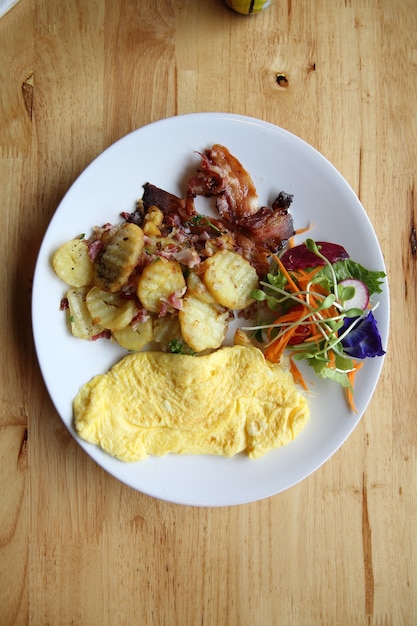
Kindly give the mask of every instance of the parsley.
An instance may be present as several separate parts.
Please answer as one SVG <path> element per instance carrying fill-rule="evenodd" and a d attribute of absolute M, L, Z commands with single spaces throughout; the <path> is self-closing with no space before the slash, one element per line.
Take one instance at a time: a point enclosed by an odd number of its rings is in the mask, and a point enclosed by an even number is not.
<path fill-rule="evenodd" d="M 171 353 L 180 354 L 194 355 L 196 353 L 188 347 L 186 343 L 177 338 L 173 338 L 170 342 L 169 341 L 168 348 Z"/>
<path fill-rule="evenodd" d="M 205 216 L 200 214 L 197 214 L 192 217 L 187 223 L 191 226 L 207 226 L 211 228 L 220 234 L 222 234 L 222 231 Z"/>

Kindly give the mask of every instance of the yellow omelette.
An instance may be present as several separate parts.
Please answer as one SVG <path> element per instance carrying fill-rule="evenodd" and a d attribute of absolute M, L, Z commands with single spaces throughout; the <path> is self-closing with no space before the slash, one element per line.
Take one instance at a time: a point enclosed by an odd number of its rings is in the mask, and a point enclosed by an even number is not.
<path fill-rule="evenodd" d="M 288 443 L 299 433 L 309 418 L 309 410 L 305 397 L 296 388 L 291 374 L 286 368 L 266 361 L 259 348 L 236 346 L 224 347 L 208 355 L 195 356 L 156 352 L 140 352 L 127 355 L 107 373 L 97 376 L 83 386 L 74 400 L 75 427 L 81 438 L 99 446 L 108 453 L 126 462 L 141 461 L 150 455 L 181 454 L 207 454 L 231 456 L 244 451 L 252 458 L 257 458 L 272 450 Z"/>

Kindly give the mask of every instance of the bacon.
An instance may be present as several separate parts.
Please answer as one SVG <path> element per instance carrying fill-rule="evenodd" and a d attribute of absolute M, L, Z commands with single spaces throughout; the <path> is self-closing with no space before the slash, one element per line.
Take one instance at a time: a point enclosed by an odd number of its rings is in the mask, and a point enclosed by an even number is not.
<path fill-rule="evenodd" d="M 247 260 L 248 260 L 255 269 L 260 277 L 264 277 L 269 270 L 269 259 L 272 251 L 261 241 L 256 241 L 241 233 L 235 233 L 235 241 L 234 250 L 243 256 Z"/>
<path fill-rule="evenodd" d="M 105 339 L 110 339 L 111 337 L 111 331 L 109 330 L 103 330 L 103 331 L 91 337 L 91 341 L 96 341 L 96 340 L 104 338 Z"/>
<path fill-rule="evenodd" d="M 178 225 L 173 228 L 171 232 L 171 236 L 175 238 L 179 243 L 184 243 L 188 242 L 192 240 L 191 233 L 190 229 L 181 225 Z"/>
<path fill-rule="evenodd" d="M 99 253 L 103 246 L 103 242 L 99 239 L 95 239 L 97 240 L 88 243 L 88 253 L 91 260 L 93 262 L 96 260 Z"/>
<path fill-rule="evenodd" d="M 95 262 L 99 253 L 103 246 L 102 239 L 103 235 L 110 232 L 114 228 L 118 228 L 109 222 L 100 227 L 96 225 L 93 230 L 93 235 L 86 241 L 88 248 L 88 253 L 91 260 Z"/>
<path fill-rule="evenodd" d="M 188 182 L 187 196 L 194 199 L 197 195 L 208 196 L 216 196 L 216 207 L 221 217 L 228 222 L 233 222 L 256 213 L 259 207 L 258 202 L 258 196 L 253 182 L 249 174 L 235 157 L 223 145 L 215 144 L 212 148 L 205 151 L 201 156 L 201 171 Z"/>
<path fill-rule="evenodd" d="M 281 191 L 273 202 L 272 205 L 272 209 L 275 210 L 288 210 L 293 200 L 293 195 L 287 193 L 283 191 Z"/>
<path fill-rule="evenodd" d="M 139 206 L 145 215 L 151 206 L 157 206 L 164 214 L 163 223 L 160 227 L 162 237 L 168 237 L 179 245 L 165 243 L 146 257 L 146 263 L 150 262 L 156 256 L 174 258 L 184 265 L 196 269 L 203 259 L 222 247 L 232 248 L 244 256 L 256 269 L 260 277 L 264 276 L 269 269 L 269 259 L 272 254 L 278 252 L 294 234 L 293 220 L 288 210 L 293 196 L 282 191 L 273 202 L 271 207 L 260 207 L 256 190 L 251 177 L 238 160 L 222 145 L 216 144 L 200 154 L 201 160 L 201 169 L 188 181 L 186 197 L 183 199 L 148 182 L 143 185 L 144 192 Z M 214 197 L 218 216 L 209 218 L 197 212 L 194 205 L 195 196 Z M 140 220 L 140 215 L 131 214 L 131 219 Z"/>
<path fill-rule="evenodd" d="M 120 214 L 123 219 L 128 223 L 132 223 L 138 226 L 142 226 L 144 218 L 144 212 L 141 210 L 136 209 L 133 213 L 125 212 L 121 212 Z"/>
<path fill-rule="evenodd" d="M 104 233 L 109 231 L 114 228 L 114 227 L 113 223 L 108 222 L 101 226 L 102 227 L 96 226 L 94 227 L 93 232 L 95 237 L 101 237 Z"/>
<path fill-rule="evenodd" d="M 168 306 L 168 302 L 161 300 L 159 314 L 158 312 L 158 317 L 160 318 L 164 317 L 168 314 L 169 310 Z"/>
<path fill-rule="evenodd" d="M 173 258 L 183 265 L 189 268 L 193 268 L 201 262 L 200 256 L 197 251 L 191 248 L 185 248 L 181 250 L 173 253 Z"/>
<path fill-rule="evenodd" d="M 148 182 L 143 185 L 144 191 L 142 199 L 144 211 L 146 212 L 151 206 L 157 206 L 166 217 L 179 215 L 181 217 L 185 220 L 190 218 L 190 214 L 187 210 L 186 203 L 182 198 L 163 190 Z"/>
<path fill-rule="evenodd" d="M 184 290 L 177 291 L 170 294 L 167 299 L 167 304 L 177 310 L 182 310 L 183 308 L 183 300 L 182 298 L 186 290 L 186 288 L 182 289 Z"/>
<path fill-rule="evenodd" d="M 201 170 L 188 182 L 187 197 L 192 198 L 198 195 L 215 196 L 216 204 L 221 220 L 211 220 L 225 234 L 231 234 L 235 242 L 235 249 L 252 263 L 260 275 L 268 270 L 268 259 L 271 254 L 281 249 L 288 239 L 294 235 L 293 220 L 288 211 L 293 196 L 281 191 L 270 207 L 259 207 L 257 193 L 251 177 L 238 160 L 223 146 L 216 144 L 201 155 Z"/>
<path fill-rule="evenodd" d="M 139 326 L 150 319 L 150 317 L 149 313 L 145 308 L 141 307 L 137 309 L 137 312 L 132 320 L 130 324 L 133 329 L 133 330 L 137 330 Z"/>
<path fill-rule="evenodd" d="M 287 211 L 281 210 L 273 210 L 272 208 L 262 207 L 257 213 L 239 222 L 239 226 L 243 233 L 268 246 L 273 251 L 280 247 L 283 241 L 286 241 L 294 235 L 294 230 L 292 217 Z"/>

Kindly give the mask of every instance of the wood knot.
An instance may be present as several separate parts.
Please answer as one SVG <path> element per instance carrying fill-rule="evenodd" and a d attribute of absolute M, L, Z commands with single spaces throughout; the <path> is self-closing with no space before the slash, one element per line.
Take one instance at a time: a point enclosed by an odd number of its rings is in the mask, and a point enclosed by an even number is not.
<path fill-rule="evenodd" d="M 28 434 L 28 430 L 29 429 L 25 428 L 23 434 L 19 451 L 18 455 L 17 464 L 20 469 L 26 469 L 27 465 L 27 456 Z"/>
<path fill-rule="evenodd" d="M 286 74 L 282 72 L 278 72 L 276 75 L 276 81 L 281 88 L 286 88 L 290 85 L 289 84 Z"/>
<path fill-rule="evenodd" d="M 32 121 L 33 107 L 33 74 L 30 74 L 22 84 L 22 94 L 26 111 L 31 122 Z"/>

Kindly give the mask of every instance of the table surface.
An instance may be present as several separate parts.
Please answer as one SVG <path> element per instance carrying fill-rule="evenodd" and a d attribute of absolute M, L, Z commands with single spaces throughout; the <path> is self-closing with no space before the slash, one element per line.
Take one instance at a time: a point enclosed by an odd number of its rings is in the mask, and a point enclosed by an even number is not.
<path fill-rule="evenodd" d="M 3 214 L 0 317 L 2 396 L 0 406 L 0 620 L 2 624 L 116 625 L 134 624 L 195 625 L 417 624 L 416 369 L 416 317 L 417 3 L 413 0 L 319 0 L 311 2 L 280 0 L 262 14 L 246 17 L 231 12 L 221 0 L 165 0 L 69 2 L 58 0 L 22 0 L 0 19 L 0 195 Z M 335 165 L 358 195 L 375 228 L 384 255 L 390 283 L 391 325 L 387 355 L 379 385 L 361 422 L 340 450 L 314 474 L 286 492 L 256 503 L 225 508 L 197 508 L 166 503 L 137 492 L 118 482 L 93 462 L 72 438 L 51 404 L 38 367 L 31 330 L 31 285 L 37 253 L 48 223 L 67 189 L 93 158 L 126 133 L 153 121 L 178 114 L 218 110 L 260 118 L 289 130 L 313 145 Z"/>

